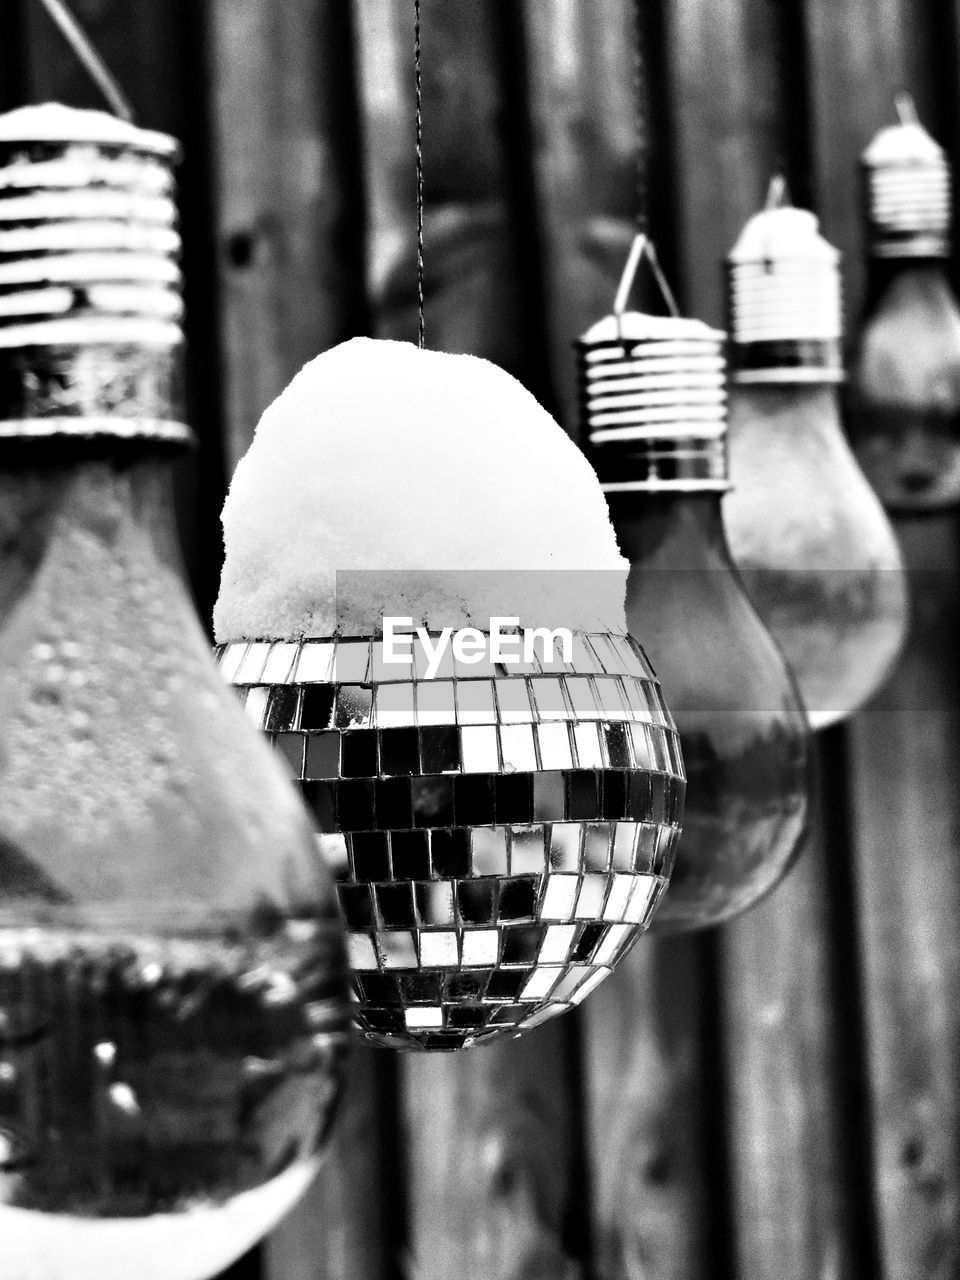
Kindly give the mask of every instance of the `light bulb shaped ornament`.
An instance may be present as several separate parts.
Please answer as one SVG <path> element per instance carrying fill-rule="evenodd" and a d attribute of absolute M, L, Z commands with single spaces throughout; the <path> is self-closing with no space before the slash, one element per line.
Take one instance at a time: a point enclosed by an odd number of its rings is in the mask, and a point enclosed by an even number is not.
<path fill-rule="evenodd" d="M 722 923 L 754 904 L 782 878 L 799 850 L 806 829 L 808 729 L 800 701 L 782 655 L 751 604 L 729 557 L 719 505 L 727 488 L 724 335 L 695 320 L 678 317 L 669 291 L 665 291 L 673 315 L 653 316 L 625 310 L 634 273 L 651 244 L 639 236 L 627 265 L 613 313 L 597 322 L 577 343 L 584 436 L 607 498 L 621 549 L 631 562 L 626 609 L 629 630 L 644 633 L 646 649 L 669 697 L 683 745 L 688 781 L 684 824 L 670 885 L 651 927 L 657 933 L 685 932 Z"/>
<path fill-rule="evenodd" d="M 333 1118 L 348 1030 L 343 938 L 328 877 L 300 801 L 220 679 L 182 580 L 166 471 L 190 437 L 176 406 L 181 335 L 173 176 L 176 142 L 105 115 L 50 104 L 0 116 L 0 740 L 0 1272 L 1 1280 L 122 1280 L 134 1268 L 146 1280 L 201 1280 L 222 1270 L 281 1219 L 310 1182 Z"/>
<path fill-rule="evenodd" d="M 813 727 L 819 729 L 850 716 L 887 680 L 903 644 L 907 622 L 906 584 L 897 539 L 878 499 L 859 468 L 842 432 L 837 391 L 842 381 L 839 253 L 820 236 L 815 215 L 789 205 L 782 180 L 774 179 L 767 207 L 747 223 L 728 260 L 730 359 L 729 442 L 732 488 L 724 503 L 724 518 L 732 554 L 758 611 L 780 645 L 796 677 Z"/>
<path fill-rule="evenodd" d="M 487 361 L 417 349 L 410 344 L 357 339 L 310 362 L 262 417 L 251 449 L 238 467 L 224 511 L 226 559 L 215 619 L 222 673 L 235 684 L 254 720 L 287 758 L 335 865 L 353 975 L 356 1025 L 367 1042 L 397 1049 L 454 1050 L 525 1032 L 577 1004 L 606 976 L 647 925 L 669 876 L 685 785 L 676 731 L 642 649 L 624 633 L 625 572 L 595 477 L 572 442 L 520 384 Z M 521 662 L 501 662 L 476 634 L 472 657 L 448 648 L 435 670 L 428 657 L 443 628 L 493 633 L 495 616 L 522 626 L 567 627 L 570 653 L 537 649 Z M 410 663 L 391 663 L 382 631 L 391 615 L 425 628 Z"/>
<path fill-rule="evenodd" d="M 868 287 L 864 315 L 851 370 L 849 401 L 851 437 L 860 463 L 888 509 L 905 513 L 937 512 L 960 503 L 960 308 L 949 278 L 951 214 L 949 162 L 944 151 L 918 121 L 909 97 L 898 99 L 900 122 L 879 132 L 863 154 L 866 233 L 868 238 Z"/>

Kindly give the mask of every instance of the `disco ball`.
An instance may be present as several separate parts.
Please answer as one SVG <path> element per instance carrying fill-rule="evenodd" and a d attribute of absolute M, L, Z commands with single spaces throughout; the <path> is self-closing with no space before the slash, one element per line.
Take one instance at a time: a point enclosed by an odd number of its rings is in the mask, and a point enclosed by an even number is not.
<path fill-rule="evenodd" d="M 579 1003 L 602 981 L 645 929 L 669 878 L 679 831 L 685 782 L 678 736 L 655 676 L 639 645 L 626 635 L 575 632 L 571 662 L 460 663 L 450 653 L 434 679 L 426 679 L 426 655 L 414 645 L 414 669 L 384 662 L 382 639 L 232 642 L 217 649 L 222 673 L 236 688 L 250 715 L 287 760 L 316 823 L 321 847 L 337 873 L 339 903 L 348 934 L 356 1028 L 371 1044 L 402 1049 L 455 1050 L 526 1031 Z"/>

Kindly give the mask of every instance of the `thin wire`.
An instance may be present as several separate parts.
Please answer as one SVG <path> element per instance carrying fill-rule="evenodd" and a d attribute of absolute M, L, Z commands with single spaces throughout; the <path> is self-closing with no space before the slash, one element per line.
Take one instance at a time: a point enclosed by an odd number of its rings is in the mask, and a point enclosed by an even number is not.
<path fill-rule="evenodd" d="M 634 52 L 633 75 L 634 125 L 636 152 L 636 232 L 612 307 L 622 339 L 623 319 L 641 262 L 645 259 L 670 313 L 675 318 L 680 315 L 675 296 L 661 267 L 649 230 L 649 204 L 651 133 L 649 124 L 650 110 L 650 89 L 646 54 L 648 34 L 645 5 L 650 0 L 634 0 Z"/>
<path fill-rule="evenodd" d="M 133 110 L 126 96 L 87 36 L 62 0 L 40 0 L 42 6 L 67 41 L 77 58 L 101 92 L 114 114 L 128 122 L 133 122 Z"/>
<path fill-rule="evenodd" d="M 791 206 L 792 202 L 787 178 L 781 169 L 773 174 L 769 184 L 764 207 L 766 211 L 775 210 Z"/>
<path fill-rule="evenodd" d="M 650 145 L 649 116 L 649 88 L 645 50 L 646 38 L 645 5 L 650 0 L 634 0 L 634 61 L 633 74 L 634 122 L 636 149 L 636 228 L 639 235 L 647 234 L 649 229 L 649 177 Z"/>
<path fill-rule="evenodd" d="M 421 25 L 420 0 L 414 0 L 414 35 L 416 154 L 417 218 L 417 290 L 418 312 L 418 348 L 423 349 L 425 345 L 424 300 L 424 183 L 422 141 L 422 83 L 421 60 Z"/>
<path fill-rule="evenodd" d="M 910 93 L 902 91 L 896 95 L 895 106 L 900 125 L 918 124 L 919 120 L 914 101 Z"/>

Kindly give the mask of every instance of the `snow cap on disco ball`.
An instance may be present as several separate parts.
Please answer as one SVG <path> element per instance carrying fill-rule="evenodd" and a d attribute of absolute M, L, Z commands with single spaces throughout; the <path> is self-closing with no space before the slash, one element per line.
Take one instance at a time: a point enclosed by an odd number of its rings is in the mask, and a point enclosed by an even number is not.
<path fill-rule="evenodd" d="M 223 512 L 226 558 L 214 620 L 218 639 L 378 634 L 384 616 L 415 612 L 418 625 L 488 628 L 491 616 L 518 616 L 522 624 L 625 630 L 623 602 L 628 566 L 617 548 L 601 491 L 581 453 L 530 393 L 497 366 L 475 357 L 418 350 L 410 344 L 360 338 L 342 344 L 306 365 L 261 417 L 252 446 L 237 467 Z M 390 597 L 413 583 L 420 599 Z"/>
<path fill-rule="evenodd" d="M 648 661 L 626 631 L 623 607 L 628 563 L 619 555 L 602 492 L 588 463 L 549 415 L 512 377 L 482 359 L 419 350 L 405 343 L 353 340 L 311 361 L 264 414 L 223 509 L 226 557 L 215 621 L 222 671 L 238 688 L 248 710 L 288 760 L 315 819 L 322 847 L 338 867 L 340 904 L 349 935 L 357 1027 L 370 1042 L 400 1048 L 455 1049 L 528 1029 L 578 1003 L 597 985 L 645 928 L 670 875 L 685 783 L 676 730 Z M 488 650 L 471 663 L 450 645 L 428 671 L 429 650 L 441 628 L 492 630 L 494 618 L 517 619 L 517 628 L 565 628 L 572 638 L 569 653 L 540 644 L 521 661 L 500 661 Z M 389 662 L 381 633 L 385 616 L 409 617 L 426 635 L 412 646 L 411 666 Z"/>

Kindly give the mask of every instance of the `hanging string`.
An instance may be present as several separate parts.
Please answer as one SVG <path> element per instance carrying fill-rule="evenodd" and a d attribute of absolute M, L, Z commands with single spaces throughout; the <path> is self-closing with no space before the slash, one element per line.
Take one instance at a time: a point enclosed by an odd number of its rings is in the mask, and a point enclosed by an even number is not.
<path fill-rule="evenodd" d="M 651 147 L 649 82 L 646 56 L 648 36 L 645 5 L 650 0 L 634 0 L 634 54 L 633 77 L 634 121 L 636 153 L 636 232 L 614 301 L 613 312 L 617 319 L 621 338 L 623 318 L 641 261 L 645 259 L 671 316 L 679 317 L 677 302 L 659 262 L 655 246 L 649 234 L 649 180 Z"/>
<path fill-rule="evenodd" d="M 785 173 L 781 170 L 774 172 L 769 184 L 764 206 L 765 211 L 781 209 L 792 205 L 790 190 Z"/>
<path fill-rule="evenodd" d="M 657 255 L 657 250 L 650 236 L 650 87 L 646 63 L 646 5 L 650 0 L 634 0 L 634 135 L 636 139 L 636 231 L 613 303 L 613 312 L 623 338 L 623 319 L 641 261 L 645 259 L 671 316 L 680 316 L 680 309 Z"/>
<path fill-rule="evenodd" d="M 42 6 L 66 40 L 77 58 L 98 88 L 114 114 L 125 121 L 133 123 L 132 107 L 113 76 L 87 36 L 62 0 L 39 0 Z"/>
<path fill-rule="evenodd" d="M 650 156 L 649 103 L 649 88 L 646 61 L 646 35 L 645 6 L 650 0 L 634 0 L 634 61 L 633 72 L 634 128 L 636 151 L 636 228 L 639 235 L 646 235 L 649 230 L 649 178 Z"/>
<path fill-rule="evenodd" d="M 415 104 L 417 215 L 417 291 L 418 313 L 418 348 L 423 349 L 425 345 L 424 300 L 424 184 L 422 142 L 422 84 L 421 61 L 421 0 L 414 0 L 414 57 L 415 79 Z"/>

